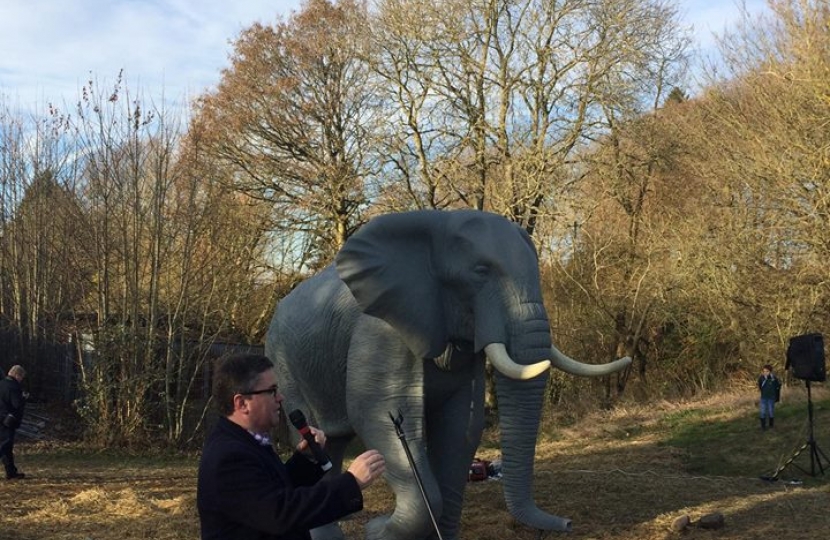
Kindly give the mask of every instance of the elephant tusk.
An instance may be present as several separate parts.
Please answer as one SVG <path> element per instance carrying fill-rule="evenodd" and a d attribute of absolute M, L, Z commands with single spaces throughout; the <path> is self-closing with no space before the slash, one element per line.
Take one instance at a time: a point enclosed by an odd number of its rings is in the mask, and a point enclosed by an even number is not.
<path fill-rule="evenodd" d="M 506 350 L 505 344 L 497 343 L 491 343 L 484 348 L 485 354 L 495 369 L 507 377 L 516 380 L 526 380 L 531 379 L 546 371 L 550 368 L 551 362 L 546 360 L 530 365 L 521 365 L 512 360 Z"/>
<path fill-rule="evenodd" d="M 599 376 L 608 375 L 619 371 L 630 365 L 632 361 L 630 357 L 624 357 L 609 363 L 596 365 L 578 362 L 568 357 L 558 350 L 555 346 L 551 345 L 552 357 L 552 365 L 570 374 L 580 376 Z"/>

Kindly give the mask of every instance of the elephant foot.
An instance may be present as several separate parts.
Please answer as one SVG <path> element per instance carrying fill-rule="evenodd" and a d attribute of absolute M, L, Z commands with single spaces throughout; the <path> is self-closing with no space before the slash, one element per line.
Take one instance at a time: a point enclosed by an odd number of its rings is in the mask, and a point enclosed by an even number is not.
<path fill-rule="evenodd" d="M 310 530 L 312 540 L 345 540 L 345 536 L 337 523 L 332 523 Z"/>

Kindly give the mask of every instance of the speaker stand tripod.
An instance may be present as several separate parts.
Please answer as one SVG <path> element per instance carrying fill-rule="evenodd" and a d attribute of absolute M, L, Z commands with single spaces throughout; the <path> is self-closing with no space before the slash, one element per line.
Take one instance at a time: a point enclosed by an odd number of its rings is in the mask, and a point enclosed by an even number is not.
<path fill-rule="evenodd" d="M 823 459 L 830 467 L 830 460 L 818 446 L 814 436 L 814 421 L 813 406 L 811 398 L 811 388 L 810 381 L 806 380 L 808 411 L 808 421 L 809 425 L 808 440 L 782 465 L 777 469 L 773 475 L 763 478 L 769 480 L 777 480 L 781 472 L 792 463 L 802 471 L 814 477 L 818 475 L 818 471 L 823 475 L 825 472 L 825 467 L 822 463 Z M 802 452 L 809 448 L 810 457 L 810 470 L 808 471 L 795 464 L 794 461 Z"/>

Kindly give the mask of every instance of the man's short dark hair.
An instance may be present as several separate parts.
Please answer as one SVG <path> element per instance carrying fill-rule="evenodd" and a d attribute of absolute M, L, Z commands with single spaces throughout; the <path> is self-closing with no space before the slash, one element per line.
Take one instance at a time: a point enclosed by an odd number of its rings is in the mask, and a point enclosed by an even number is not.
<path fill-rule="evenodd" d="M 763 369 L 765 369 L 771 372 L 773 371 L 773 366 L 770 364 L 765 364 L 763 367 Z"/>
<path fill-rule="evenodd" d="M 214 405 L 220 414 L 227 416 L 233 413 L 233 396 L 250 390 L 262 373 L 274 367 L 270 359 L 262 355 L 246 353 L 232 355 L 222 358 L 216 363 L 212 388 L 212 394 Z"/>

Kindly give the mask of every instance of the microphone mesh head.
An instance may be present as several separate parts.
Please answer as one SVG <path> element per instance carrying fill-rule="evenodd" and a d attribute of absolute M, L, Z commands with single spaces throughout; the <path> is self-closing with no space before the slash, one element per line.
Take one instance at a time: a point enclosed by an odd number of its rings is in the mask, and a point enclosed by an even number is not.
<path fill-rule="evenodd" d="M 307 425 L 306 419 L 302 411 L 297 409 L 289 413 L 289 419 L 296 429 L 301 429 Z"/>

